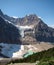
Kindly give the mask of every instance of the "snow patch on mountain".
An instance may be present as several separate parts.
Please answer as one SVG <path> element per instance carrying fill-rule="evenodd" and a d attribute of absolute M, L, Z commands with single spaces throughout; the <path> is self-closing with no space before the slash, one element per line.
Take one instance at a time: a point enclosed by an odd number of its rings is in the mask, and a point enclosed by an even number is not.
<path fill-rule="evenodd" d="M 41 17 L 39 16 L 37 17 L 41 19 Z"/>
<path fill-rule="evenodd" d="M 11 16 L 14 18 L 19 18 L 16 16 Z"/>
<path fill-rule="evenodd" d="M 19 28 L 21 36 L 24 37 L 24 31 L 26 30 L 33 29 L 33 26 L 29 26 L 25 25 L 27 26 L 22 26 L 16 25 L 17 28 Z"/>
<path fill-rule="evenodd" d="M 50 27 L 54 28 L 54 25 L 53 24 L 48 26 L 50 26 Z"/>

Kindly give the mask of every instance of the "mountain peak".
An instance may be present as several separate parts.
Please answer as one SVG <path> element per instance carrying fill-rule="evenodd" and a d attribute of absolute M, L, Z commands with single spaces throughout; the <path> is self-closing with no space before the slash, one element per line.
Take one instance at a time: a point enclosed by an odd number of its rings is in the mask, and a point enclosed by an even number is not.
<path fill-rule="evenodd" d="M 37 15 L 35 14 L 30 14 L 28 15 L 24 16 L 26 17 L 37 17 Z"/>

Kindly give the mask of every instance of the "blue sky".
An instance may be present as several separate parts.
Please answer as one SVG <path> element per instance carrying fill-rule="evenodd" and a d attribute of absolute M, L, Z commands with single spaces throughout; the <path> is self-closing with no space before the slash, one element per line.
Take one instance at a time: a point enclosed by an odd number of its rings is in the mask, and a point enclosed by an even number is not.
<path fill-rule="evenodd" d="M 45 23 L 51 26 L 54 26 L 54 0 L 0 0 L 0 9 L 6 14 L 10 16 L 24 17 L 26 15 L 32 14 L 36 14 L 36 15 L 41 17 Z"/>

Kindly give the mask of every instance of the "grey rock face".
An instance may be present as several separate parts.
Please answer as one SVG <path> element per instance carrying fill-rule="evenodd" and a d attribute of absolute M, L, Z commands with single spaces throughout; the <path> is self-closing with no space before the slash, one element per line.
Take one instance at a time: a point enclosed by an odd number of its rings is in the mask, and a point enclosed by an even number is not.
<path fill-rule="evenodd" d="M 35 36 L 37 40 L 37 41 L 41 41 L 50 42 L 54 42 L 54 29 L 50 27 L 48 27 L 40 18 L 40 22 L 36 25 L 35 30 Z"/>

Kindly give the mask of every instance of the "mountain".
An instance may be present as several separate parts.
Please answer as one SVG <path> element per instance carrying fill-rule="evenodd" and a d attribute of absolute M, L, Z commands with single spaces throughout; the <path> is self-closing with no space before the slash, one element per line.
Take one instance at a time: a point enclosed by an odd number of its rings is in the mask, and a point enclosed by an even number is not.
<path fill-rule="evenodd" d="M 0 43 L 3 43 L 1 42 L 6 43 L 18 43 L 19 45 L 20 41 L 20 36 L 19 29 L 17 28 L 12 24 L 8 21 L 7 21 L 2 17 L 0 15 Z"/>
<path fill-rule="evenodd" d="M 27 16 L 27 15 L 25 17 L 22 17 L 22 18 L 14 18 L 7 15 L 6 14 L 3 14 L 3 12 L 0 10 L 0 16 L 1 16 L 12 23 L 17 26 L 18 25 L 26 27 L 25 26 L 28 26 L 28 27 L 30 26 L 33 27 L 33 30 L 35 33 L 34 33 L 35 37 L 33 36 L 31 39 L 33 39 L 33 37 L 36 38 L 37 41 L 44 41 L 44 42 L 54 42 L 54 29 L 48 26 L 47 24 L 44 23 L 40 18 L 38 18 L 38 16 L 34 14 L 32 14 Z M 26 33 L 30 31 L 26 31 Z M 31 36 L 33 35 L 31 34 Z M 25 36 L 24 36 L 26 38 Z M 29 35 L 29 34 L 28 34 Z M 30 37 L 30 36 L 29 37 Z"/>
<path fill-rule="evenodd" d="M 24 33 L 24 37 L 23 37 L 23 44 L 25 41 L 26 43 L 29 41 L 30 41 L 29 43 L 31 42 L 32 43 L 35 41 L 36 44 L 36 41 L 40 41 L 41 42 L 43 41 L 43 42 L 54 42 L 54 29 L 50 27 L 46 24 L 36 15 L 35 14 L 28 15 L 28 16 L 26 15 L 25 17 L 22 17 L 22 18 L 14 18 L 7 15 L 5 14 L 0 10 L 0 16 L 2 16 L 3 18 L 11 22 L 11 23 L 13 23 L 16 27 L 19 26 L 19 27 L 22 26 L 22 28 L 23 28 L 23 25 L 25 27 L 27 26 L 27 27 L 31 27 L 31 28 L 28 28 L 28 30 L 27 29 L 23 29 L 24 32 L 23 33 Z M 31 29 L 31 28 L 33 28 Z M 32 41 L 33 40 L 33 42 Z M 21 29 L 21 28 L 20 28 Z M 27 40 L 28 39 L 28 40 Z"/>

